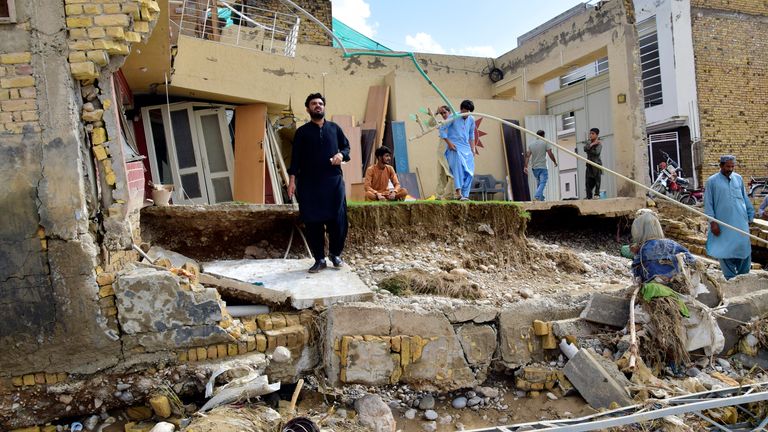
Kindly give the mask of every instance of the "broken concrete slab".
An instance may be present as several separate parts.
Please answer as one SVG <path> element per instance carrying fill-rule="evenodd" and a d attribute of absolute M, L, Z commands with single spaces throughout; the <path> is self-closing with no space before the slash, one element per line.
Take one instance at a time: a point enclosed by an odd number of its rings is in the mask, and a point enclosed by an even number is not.
<path fill-rule="evenodd" d="M 258 304 L 280 304 L 284 303 L 288 300 L 289 296 L 285 291 L 270 289 L 260 285 L 257 285 L 226 277 L 213 274 L 201 273 L 198 279 L 201 284 L 215 287 L 220 294 L 232 298 Z"/>
<path fill-rule="evenodd" d="M 584 320 L 595 323 L 620 328 L 626 327 L 629 317 L 629 299 L 607 295 L 600 293 L 594 293 L 590 298 L 585 308 L 582 312 L 580 316 Z"/>
<path fill-rule="evenodd" d="M 734 297 L 726 299 L 727 312 L 722 317 L 718 316 L 718 324 L 723 333 L 725 339 L 723 351 L 725 353 L 729 352 L 738 343 L 740 336 L 738 329 L 741 325 L 740 322 L 748 322 L 755 317 L 761 317 L 768 312 L 768 290 L 764 290 L 740 296 Z"/>
<path fill-rule="evenodd" d="M 400 367 L 400 357 L 393 357 L 391 354 L 391 343 L 387 340 L 378 339 L 369 341 L 361 340 L 354 340 L 348 343 L 348 354 L 345 360 L 347 366 L 345 369 L 345 382 L 369 385 L 387 385 L 391 383 L 391 378 L 396 369 Z"/>
<path fill-rule="evenodd" d="M 546 319 L 557 320 L 577 317 L 583 306 L 575 299 L 536 298 L 517 302 L 501 310 L 499 317 L 499 330 L 500 340 L 499 349 L 502 361 L 510 368 L 516 368 L 534 361 L 543 361 L 543 350 L 541 338 L 533 334 L 532 322 L 537 319 Z"/>
<path fill-rule="evenodd" d="M 171 263 L 172 267 L 181 268 L 185 263 L 191 262 L 199 267 L 199 264 L 194 260 L 176 252 L 168 250 L 158 246 L 151 246 L 149 250 L 145 253 L 155 262 L 159 259 L 163 258 L 167 258 Z"/>
<path fill-rule="evenodd" d="M 235 342 L 235 339 L 223 329 L 217 325 L 201 325 L 199 326 L 187 326 L 175 328 L 160 332 L 143 333 L 132 335 L 124 335 L 121 339 L 123 343 L 123 348 L 127 350 L 140 347 L 150 352 L 181 348 L 187 348 L 205 346 L 214 344 Z"/>
<path fill-rule="evenodd" d="M 128 335 L 147 333 L 160 333 L 170 330 L 184 327 L 214 325 L 223 319 L 219 294 L 213 289 L 204 289 L 200 291 L 184 290 L 180 287 L 179 278 L 168 271 L 160 271 L 149 268 L 136 268 L 118 276 L 114 286 L 119 321 L 122 331 Z"/>
<path fill-rule="evenodd" d="M 326 307 L 338 302 L 366 301 L 372 299 L 373 294 L 357 275 L 346 265 L 338 269 L 328 269 L 316 274 L 310 274 L 306 271 L 314 262 L 310 259 L 292 260 L 271 259 L 267 260 L 228 260 L 216 261 L 203 264 L 203 271 L 212 275 L 220 276 L 241 281 L 252 285 L 259 284 L 267 290 L 286 293 L 292 307 L 299 309 L 307 309 L 318 305 Z"/>
<path fill-rule="evenodd" d="M 620 406 L 628 406 L 633 403 L 626 388 L 628 382 L 613 362 L 603 362 L 599 355 L 588 349 L 581 349 L 569 360 L 564 369 L 565 375 L 586 401 L 595 409 L 610 408 L 614 403 Z"/>

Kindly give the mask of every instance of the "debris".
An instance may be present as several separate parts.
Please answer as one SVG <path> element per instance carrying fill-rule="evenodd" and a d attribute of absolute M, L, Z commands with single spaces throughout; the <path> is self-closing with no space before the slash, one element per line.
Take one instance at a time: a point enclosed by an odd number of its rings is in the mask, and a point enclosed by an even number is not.
<path fill-rule="evenodd" d="M 286 363 L 291 361 L 292 354 L 289 349 L 283 346 L 277 346 L 272 354 L 272 360 L 277 363 Z"/>
<path fill-rule="evenodd" d="M 175 425 L 171 423 L 165 422 L 160 422 L 155 425 L 150 431 L 151 432 L 174 432 L 175 430 Z"/>
<path fill-rule="evenodd" d="M 587 349 L 581 349 L 566 365 L 564 371 L 565 375 L 586 401 L 595 409 L 611 407 L 614 403 L 620 406 L 627 406 L 633 404 L 626 389 L 626 379 L 614 364 L 610 363 L 613 367 L 608 366 L 608 364 L 598 360 L 599 356 Z"/>
<path fill-rule="evenodd" d="M 580 317 L 587 321 L 619 328 L 626 327 L 629 317 L 629 300 L 600 293 L 594 293 L 587 304 Z"/>
<path fill-rule="evenodd" d="M 162 395 L 158 395 L 150 398 L 149 402 L 156 416 L 163 418 L 169 418 L 172 412 L 170 402 L 166 396 Z"/>
<path fill-rule="evenodd" d="M 275 392 L 280 389 L 280 383 L 269 384 L 266 375 L 258 375 L 255 371 L 245 377 L 236 379 L 219 389 L 213 397 L 201 407 L 199 411 L 204 413 L 218 406 L 231 403 L 239 400 L 253 397 Z"/>
<path fill-rule="evenodd" d="M 392 276 L 379 281 L 378 287 L 397 295 L 409 295 L 413 294 L 432 295 L 471 299 L 483 298 L 484 294 L 478 285 L 470 283 L 465 274 L 466 269 L 454 269 L 449 273 L 430 273 L 423 270 L 413 269 L 400 272 Z M 457 270 L 463 270 L 463 272 L 454 272 Z"/>

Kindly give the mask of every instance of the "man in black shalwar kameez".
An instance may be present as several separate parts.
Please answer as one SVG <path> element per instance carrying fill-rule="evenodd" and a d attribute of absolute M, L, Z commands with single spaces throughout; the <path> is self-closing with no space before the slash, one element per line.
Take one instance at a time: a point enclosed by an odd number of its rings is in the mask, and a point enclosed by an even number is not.
<path fill-rule="evenodd" d="M 288 191 L 290 197 L 295 191 L 299 204 L 300 216 L 306 227 L 307 238 L 315 263 L 308 271 L 313 274 L 327 267 L 325 259 L 325 232 L 329 239 L 329 256 L 335 268 L 341 267 L 342 263 L 341 256 L 348 228 L 345 189 L 341 167 L 342 161 L 349 161 L 349 143 L 342 130 L 337 124 L 324 119 L 325 111 L 325 100 L 319 92 L 307 96 L 305 106 L 312 121 L 298 128 L 294 138 L 291 165 L 288 171 L 290 175 Z"/>

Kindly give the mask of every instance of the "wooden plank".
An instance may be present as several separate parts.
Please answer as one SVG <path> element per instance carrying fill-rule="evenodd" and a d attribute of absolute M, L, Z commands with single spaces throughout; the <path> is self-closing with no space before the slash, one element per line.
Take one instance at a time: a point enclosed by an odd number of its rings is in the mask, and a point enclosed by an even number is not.
<path fill-rule="evenodd" d="M 366 129 L 366 125 L 375 125 L 376 134 L 374 140 L 374 149 L 382 145 L 384 135 L 386 115 L 388 110 L 389 92 L 389 86 L 371 86 L 369 90 L 363 128 Z M 368 163 L 373 163 L 373 151 L 369 156 Z"/>
<path fill-rule="evenodd" d="M 235 135 L 234 200 L 239 201 L 260 204 L 265 203 L 265 157 L 263 145 L 266 132 L 266 118 L 267 108 L 265 104 L 242 105 L 235 108 L 235 114 L 237 119 L 235 129 Z"/>
<path fill-rule="evenodd" d="M 346 195 L 347 199 L 351 199 L 352 189 L 352 183 L 359 183 L 363 181 L 362 165 L 361 132 L 361 128 L 354 126 L 354 117 L 346 115 L 334 115 L 331 120 L 338 124 L 342 129 L 350 144 L 350 161 L 342 165 L 342 169 L 344 178 Z"/>
<path fill-rule="evenodd" d="M 391 121 L 391 132 L 394 149 L 395 167 L 397 173 L 402 172 L 404 173 L 409 172 L 409 165 L 407 143 L 405 128 L 405 122 L 401 121 Z"/>
<path fill-rule="evenodd" d="M 363 174 L 371 162 L 374 152 L 375 145 L 374 144 L 376 131 L 372 129 L 362 129 L 361 134 L 361 148 L 362 156 L 361 158 L 362 164 L 361 168 Z"/>
<path fill-rule="evenodd" d="M 351 195 L 350 200 L 355 201 L 365 201 L 365 194 L 364 183 L 352 183 L 351 188 Z"/>

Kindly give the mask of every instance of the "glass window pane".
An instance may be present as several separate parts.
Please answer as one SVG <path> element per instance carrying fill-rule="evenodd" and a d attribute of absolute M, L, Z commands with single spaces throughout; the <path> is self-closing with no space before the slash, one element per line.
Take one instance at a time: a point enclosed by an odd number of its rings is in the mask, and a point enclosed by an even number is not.
<path fill-rule="evenodd" d="M 216 202 L 227 202 L 233 200 L 232 196 L 232 192 L 229 177 L 221 177 L 212 179 Z"/>
<path fill-rule="evenodd" d="M 202 197 L 199 179 L 196 173 L 186 174 L 180 176 L 183 189 L 182 193 L 183 199 L 194 199 Z"/>
<path fill-rule="evenodd" d="M 173 184 L 164 127 L 164 122 L 161 109 L 154 109 L 148 111 L 150 125 L 158 171 L 159 178 L 159 182 L 163 184 Z"/>
<path fill-rule="evenodd" d="M 209 169 L 211 173 L 219 173 L 228 171 L 227 163 L 223 145 L 218 115 L 219 114 L 201 115 L 201 125 L 203 133 L 205 146 Z"/>
<path fill-rule="evenodd" d="M 185 108 L 184 110 L 171 111 L 171 118 L 174 138 L 179 168 L 182 169 L 196 166 L 195 157 L 189 120 L 188 112 Z"/>

